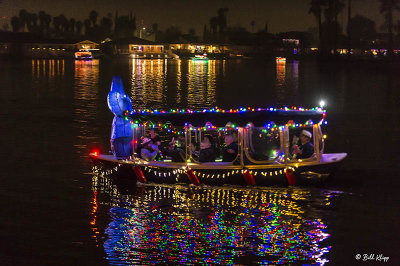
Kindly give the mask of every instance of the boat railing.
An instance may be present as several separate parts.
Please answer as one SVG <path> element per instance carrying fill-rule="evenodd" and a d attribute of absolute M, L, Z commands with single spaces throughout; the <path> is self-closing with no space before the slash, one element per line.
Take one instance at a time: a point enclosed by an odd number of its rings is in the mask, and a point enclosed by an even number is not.
<path fill-rule="evenodd" d="M 321 155 L 323 154 L 325 145 L 323 137 L 321 128 L 319 124 L 314 124 L 312 128 L 313 133 L 313 137 L 314 151 L 313 155 L 308 158 L 298 159 L 294 158 L 290 158 L 290 157 L 291 156 L 287 157 L 291 159 L 287 160 L 291 163 L 296 162 L 311 162 L 316 161 L 320 162 L 321 160 Z"/>
<path fill-rule="evenodd" d="M 202 131 L 200 130 L 195 131 L 195 134 L 192 136 L 192 129 L 185 129 L 185 141 L 184 152 L 185 150 L 184 162 L 174 162 L 167 160 L 158 162 L 156 161 L 148 162 L 135 156 L 135 145 L 140 137 L 145 135 L 145 126 L 141 125 L 134 131 L 133 138 L 133 158 L 140 164 L 164 165 L 167 164 L 176 167 L 188 165 L 205 165 L 214 166 L 218 165 L 231 166 L 240 166 L 244 167 L 248 165 L 284 164 L 289 163 L 321 161 L 321 156 L 324 152 L 325 144 L 320 125 L 315 123 L 312 127 L 313 134 L 314 152 L 312 156 L 308 158 L 300 159 L 293 158 L 290 152 L 289 126 L 287 125 L 279 127 L 279 149 L 276 150 L 276 156 L 273 158 L 265 160 L 256 160 L 251 155 L 249 147 L 249 137 L 250 131 L 248 127 L 241 127 L 237 128 L 238 138 L 238 153 L 235 159 L 231 162 L 200 162 L 193 156 L 191 148 L 192 138 L 194 137 L 196 141 L 202 138 Z"/>
<path fill-rule="evenodd" d="M 249 128 L 244 128 L 243 147 L 246 158 L 252 163 L 257 164 L 268 164 L 277 162 L 277 161 L 280 156 L 280 155 L 282 152 L 283 145 L 280 145 L 280 148 L 275 158 L 267 160 L 256 160 L 251 157 L 249 150 L 249 141 L 248 143 L 249 135 Z M 280 141 L 282 144 L 282 131 L 283 130 L 279 129 L 280 137 Z"/>

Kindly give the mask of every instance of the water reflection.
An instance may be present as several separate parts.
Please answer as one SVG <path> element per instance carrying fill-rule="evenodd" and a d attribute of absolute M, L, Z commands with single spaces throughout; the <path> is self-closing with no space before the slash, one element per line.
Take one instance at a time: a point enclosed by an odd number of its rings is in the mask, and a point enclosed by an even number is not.
<path fill-rule="evenodd" d="M 63 59 L 58 60 L 58 59 L 47 60 L 41 59 L 34 59 L 31 61 L 32 73 L 32 79 L 35 80 L 42 79 L 40 78 L 45 77 L 49 79 L 53 79 L 55 78 L 59 79 L 63 79 L 65 72 L 65 63 Z"/>
<path fill-rule="evenodd" d="M 285 89 L 286 69 L 286 61 L 277 61 L 276 64 L 276 99 L 278 103 L 282 103 L 284 101 L 285 97 Z"/>
<path fill-rule="evenodd" d="M 293 60 L 292 62 L 284 61 L 276 61 L 276 99 L 278 103 L 283 104 L 288 101 L 288 98 L 291 102 L 295 102 L 299 95 L 298 93 L 299 87 L 299 60 Z"/>
<path fill-rule="evenodd" d="M 166 80 L 166 75 L 167 67 L 166 60 L 162 59 L 144 59 L 146 60 L 138 59 L 133 59 L 129 61 L 129 66 L 131 74 L 131 88 L 133 107 L 136 108 L 141 108 L 149 106 L 152 106 L 152 108 L 159 109 L 165 101 L 165 95 L 164 91 Z"/>
<path fill-rule="evenodd" d="M 297 60 L 293 60 L 293 61 L 291 69 L 291 75 L 292 79 L 291 82 L 291 86 L 293 90 L 294 93 L 297 94 L 299 87 L 299 61 Z"/>
<path fill-rule="evenodd" d="M 112 220 L 104 230 L 104 248 L 111 265 L 132 264 L 152 264 L 156 263 L 171 264 L 186 264 L 209 263 L 215 264 L 250 263 L 249 258 L 253 263 L 282 264 L 295 263 L 324 265 L 327 261 L 326 256 L 330 249 L 324 241 L 330 236 L 322 218 L 324 208 L 328 208 L 333 192 L 313 192 L 309 190 L 296 188 L 267 188 L 251 189 L 231 187 L 213 187 L 191 188 L 184 186 L 155 186 L 135 187 L 126 195 L 119 193 L 124 189 L 115 185 L 107 178 L 94 175 L 93 180 L 94 201 L 93 206 L 99 205 L 101 212 L 108 212 Z M 318 210 L 310 212 L 306 205 L 319 206 Z M 98 225 L 90 222 L 95 229 L 94 237 L 98 237 Z"/>
<path fill-rule="evenodd" d="M 131 78 L 131 96 L 133 100 L 133 108 L 150 108 L 158 109 L 163 108 L 167 109 L 178 104 L 179 107 L 198 108 L 213 107 L 216 103 L 216 79 L 217 75 L 216 66 L 221 63 L 215 60 L 205 61 L 177 60 L 163 60 L 158 59 L 154 60 L 148 59 L 144 60 L 138 59 L 132 59 L 129 63 Z"/>
<path fill-rule="evenodd" d="M 99 80 L 99 60 L 90 60 L 86 61 L 82 60 L 75 60 L 74 83 L 74 90 L 73 95 L 74 101 L 73 116 L 73 120 L 76 124 L 78 131 L 77 138 L 73 143 L 81 157 L 86 158 L 87 144 L 94 140 L 96 137 L 91 128 L 87 126 L 89 122 L 95 118 L 93 115 L 97 112 L 97 107 L 96 102 L 98 96 Z"/>
<path fill-rule="evenodd" d="M 193 60 L 188 62 L 188 97 L 187 102 L 189 108 L 199 108 L 210 107 L 215 106 L 216 102 L 216 96 L 215 98 L 216 88 L 216 60 L 198 61 Z"/>

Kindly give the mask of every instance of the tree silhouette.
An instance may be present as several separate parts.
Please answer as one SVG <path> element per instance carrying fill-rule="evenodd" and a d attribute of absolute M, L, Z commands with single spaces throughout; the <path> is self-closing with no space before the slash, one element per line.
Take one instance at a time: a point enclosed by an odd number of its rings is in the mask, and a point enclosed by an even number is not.
<path fill-rule="evenodd" d="M 8 23 L 4 23 L 3 25 L 3 29 L 4 31 L 8 31 L 9 27 L 9 24 Z"/>
<path fill-rule="evenodd" d="M 72 17 L 69 21 L 69 31 L 72 33 L 76 32 L 75 31 L 76 20 L 73 18 Z"/>
<path fill-rule="evenodd" d="M 92 10 L 89 15 L 89 18 L 93 25 L 93 28 L 96 24 L 97 18 L 98 17 L 98 13 L 94 10 Z"/>
<path fill-rule="evenodd" d="M 182 34 L 180 28 L 176 26 L 169 26 L 165 31 L 164 40 L 167 42 L 175 42 L 179 40 L 179 38 Z"/>
<path fill-rule="evenodd" d="M 88 35 L 86 36 L 90 35 L 91 31 L 91 21 L 89 19 L 85 19 L 83 23 L 85 28 L 85 35 Z"/>
<path fill-rule="evenodd" d="M 254 20 L 250 22 L 250 23 L 252 29 L 253 34 L 254 32 L 255 20 L 254 22 Z"/>
<path fill-rule="evenodd" d="M 349 29 L 349 25 L 352 18 L 351 15 L 352 6 L 351 3 L 352 5 L 352 0 L 347 0 L 348 14 L 348 22 L 346 32 L 347 30 L 347 34 L 349 38 L 350 39 L 351 39 L 351 35 Z"/>
<path fill-rule="evenodd" d="M 129 16 L 118 16 L 118 13 L 116 13 L 115 20 L 115 25 L 114 34 L 116 38 L 128 38 L 134 36 L 137 28 L 136 25 L 136 16 L 132 16 L 132 12 Z"/>
<path fill-rule="evenodd" d="M 322 43 L 322 11 L 326 4 L 326 0 L 311 0 L 310 7 L 309 11 L 308 12 L 316 17 L 317 22 L 318 26 L 319 38 L 320 47 L 321 49 Z"/>
<path fill-rule="evenodd" d="M 112 20 L 108 17 L 103 17 L 100 22 L 100 27 L 103 34 L 103 35 L 110 36 L 112 32 L 112 24 L 113 26 Z"/>
<path fill-rule="evenodd" d="M 59 16 L 57 16 L 53 18 L 53 24 L 54 30 L 56 35 L 60 35 L 61 34 L 62 18 Z"/>
<path fill-rule="evenodd" d="M 216 34 L 218 29 L 218 18 L 216 17 L 212 17 L 210 20 L 210 26 L 211 32 L 212 34 Z"/>
<path fill-rule="evenodd" d="M 218 27 L 218 18 L 216 17 L 212 17 L 209 22 L 210 24 L 211 37 L 211 41 L 215 41 L 216 39 Z"/>
<path fill-rule="evenodd" d="M 219 8 L 217 12 L 217 18 L 219 30 L 219 39 L 220 41 L 224 41 L 225 33 L 227 26 L 227 22 L 226 13 L 228 12 L 228 8 Z"/>
<path fill-rule="evenodd" d="M 337 39 L 338 35 L 341 31 L 341 28 L 338 22 L 338 16 L 345 6 L 343 0 L 311 0 L 310 4 L 309 13 L 315 16 L 318 24 L 319 43 L 320 49 L 320 53 L 327 53 L 329 49 L 333 49 L 336 54 Z M 322 21 L 322 14 L 325 18 L 325 22 Z"/>
<path fill-rule="evenodd" d="M 203 42 L 209 41 L 208 40 L 208 33 L 207 26 L 205 23 L 203 30 Z"/>
<path fill-rule="evenodd" d="M 159 32 L 158 28 L 158 24 L 157 23 L 153 23 L 155 24 L 152 24 L 152 30 L 155 35 L 155 41 L 158 41 L 159 36 L 157 35 L 159 35 L 158 32 Z"/>
<path fill-rule="evenodd" d="M 329 48 L 333 48 L 336 55 L 337 51 L 337 37 L 341 30 L 340 26 L 338 22 L 338 17 L 339 13 L 343 10 L 345 6 L 343 2 L 343 0 L 328 0 L 328 4 L 326 10 L 325 8 L 325 12 L 326 22 L 329 24 L 327 33 L 329 36 L 327 37 L 329 41 L 327 41 L 333 45 Z"/>
<path fill-rule="evenodd" d="M 28 12 L 26 14 L 26 23 L 27 29 L 30 33 L 32 30 L 32 14 Z"/>
<path fill-rule="evenodd" d="M 76 29 L 76 33 L 79 35 L 81 35 L 82 30 L 83 26 L 83 25 L 82 21 L 77 21 L 75 24 Z"/>
<path fill-rule="evenodd" d="M 35 31 L 36 31 L 38 26 L 37 25 L 38 15 L 36 13 L 32 13 L 34 14 L 31 14 L 32 26 Z"/>
<path fill-rule="evenodd" d="M 360 44 L 371 41 L 376 37 L 376 23 L 370 19 L 359 15 L 353 17 L 348 24 L 348 30 L 353 39 L 359 43 Z"/>
<path fill-rule="evenodd" d="M 45 24 L 45 27 L 47 34 L 50 30 L 50 24 L 52 20 L 52 18 L 50 14 L 45 14 L 45 22 L 44 20 Z"/>
<path fill-rule="evenodd" d="M 18 32 L 20 28 L 20 24 L 21 25 L 19 17 L 15 16 L 14 15 L 11 19 L 11 23 L 13 31 L 14 32 Z"/>
<path fill-rule="evenodd" d="M 27 14 L 28 14 L 26 10 L 25 9 L 21 9 L 19 12 L 20 27 L 22 28 L 22 31 L 25 31 L 25 27 L 27 19 Z"/>
<path fill-rule="evenodd" d="M 66 16 L 62 14 L 58 17 L 60 17 L 60 20 L 62 29 L 62 33 L 66 34 L 64 33 L 68 32 L 69 28 L 69 20 L 65 17 Z"/>
<path fill-rule="evenodd" d="M 51 16 L 44 11 L 39 11 L 38 15 L 39 21 L 39 30 L 45 35 L 49 33 L 51 20 L 52 20 Z"/>
<path fill-rule="evenodd" d="M 39 11 L 38 15 L 39 19 L 39 28 L 42 30 L 46 29 L 45 28 L 45 18 L 46 14 L 45 11 Z"/>
<path fill-rule="evenodd" d="M 330 22 L 338 23 L 338 16 L 343 9 L 344 9 L 345 5 L 343 1 L 344 0 L 328 0 L 328 4 L 326 9 L 325 10 L 325 16 L 327 21 Z"/>
<path fill-rule="evenodd" d="M 385 22 L 388 28 L 389 37 L 388 44 L 388 56 L 391 57 L 393 56 L 393 12 L 396 10 L 400 10 L 400 5 L 399 0 L 380 0 L 380 11 L 385 17 Z"/>

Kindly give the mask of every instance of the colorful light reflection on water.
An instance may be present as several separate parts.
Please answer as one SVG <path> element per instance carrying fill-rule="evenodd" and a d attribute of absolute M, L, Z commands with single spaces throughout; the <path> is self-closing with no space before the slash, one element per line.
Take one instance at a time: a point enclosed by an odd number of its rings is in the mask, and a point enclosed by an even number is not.
<path fill-rule="evenodd" d="M 185 186 L 171 186 L 149 185 L 133 188 L 128 194 L 122 195 L 117 187 L 108 178 L 94 175 L 93 180 L 94 199 L 93 218 L 90 222 L 94 230 L 94 236 L 97 240 L 100 232 L 105 238 L 103 245 L 110 264 L 117 265 L 166 263 L 171 264 L 238 264 L 258 263 L 263 264 L 283 264 L 294 263 L 323 265 L 327 262 L 326 255 L 330 249 L 325 240 L 330 236 L 320 214 L 330 203 L 332 192 L 315 192 L 322 194 L 315 197 L 310 190 L 297 188 L 263 188 L 251 189 L 239 187 L 210 187 L 192 188 Z M 96 220 L 98 208 L 109 212 L 111 221 L 103 230 L 99 229 Z M 319 211 L 306 211 L 312 197 L 313 203 L 323 208 Z"/>

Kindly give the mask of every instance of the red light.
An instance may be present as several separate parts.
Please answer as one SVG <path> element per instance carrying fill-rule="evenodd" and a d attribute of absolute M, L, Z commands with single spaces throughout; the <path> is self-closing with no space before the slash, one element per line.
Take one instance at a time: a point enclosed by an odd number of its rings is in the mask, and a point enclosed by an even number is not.
<path fill-rule="evenodd" d="M 98 156 L 98 152 L 96 152 L 98 151 L 94 152 L 94 156 L 98 157 L 96 156 Z"/>

